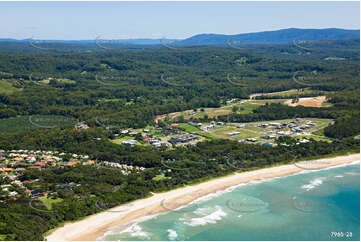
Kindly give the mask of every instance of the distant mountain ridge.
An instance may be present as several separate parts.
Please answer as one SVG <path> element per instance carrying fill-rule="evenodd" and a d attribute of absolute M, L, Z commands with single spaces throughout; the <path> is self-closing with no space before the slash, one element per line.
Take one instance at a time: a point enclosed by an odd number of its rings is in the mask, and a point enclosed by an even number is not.
<path fill-rule="evenodd" d="M 235 35 L 213 34 L 202 34 L 196 35 L 181 41 L 174 44 L 181 45 L 224 45 L 228 43 L 232 43 L 240 45 L 259 44 L 286 44 L 290 43 L 295 40 L 298 41 L 310 41 L 333 40 L 356 39 L 360 39 L 360 30 L 350 30 L 333 28 L 323 29 L 304 29 L 291 28 L 287 29 L 283 29 L 274 31 L 267 31 L 251 33 L 239 34 Z"/>
<path fill-rule="evenodd" d="M 160 45 L 181 47 L 182 46 L 198 46 L 202 45 L 215 46 L 223 46 L 228 44 L 235 45 L 271 44 L 288 44 L 294 41 L 313 41 L 359 39 L 360 39 L 360 30 L 351 30 L 334 28 L 320 29 L 307 29 L 289 28 L 280 30 L 238 34 L 234 35 L 216 34 L 199 34 L 182 40 L 170 39 L 152 39 L 148 38 L 130 39 L 120 39 L 108 40 L 104 39 L 84 40 L 46 40 L 47 43 L 79 44 L 85 44 L 94 43 L 95 40 L 100 44 L 105 44 L 110 43 L 113 45 L 151 45 L 155 46 Z M 18 40 L 7 38 L 2 38 L 0 42 L 20 42 L 31 41 L 31 39 Z M 43 41 L 41 40 L 33 40 L 36 41 Z"/>

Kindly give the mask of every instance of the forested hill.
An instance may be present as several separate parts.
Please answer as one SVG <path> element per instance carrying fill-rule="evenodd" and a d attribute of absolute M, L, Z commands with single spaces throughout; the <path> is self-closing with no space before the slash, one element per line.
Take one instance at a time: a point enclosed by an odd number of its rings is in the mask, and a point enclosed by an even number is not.
<path fill-rule="evenodd" d="M 339 92 L 344 91 L 354 91 L 349 96 L 359 99 L 359 45 L 351 41 L 344 41 L 331 44 L 313 46 L 306 51 L 294 46 L 234 49 L 229 47 L 198 47 L 173 49 L 127 50 L 101 50 L 89 52 L 60 52 L 36 49 L 31 53 L 0 52 L 0 76 L 3 90 L 0 94 L 0 118 L 39 114 L 67 115 L 94 125 L 96 116 L 110 115 L 120 119 L 123 127 L 144 127 L 153 121 L 155 116 L 195 108 L 220 107 L 225 101 L 234 98 L 247 98 L 250 93 L 285 91 L 290 89 L 310 87 L 315 91 Z M 295 80 L 295 76 L 306 79 L 302 82 Z"/>
<path fill-rule="evenodd" d="M 360 40 L 360 30 L 351 30 L 331 28 L 325 29 L 304 29 L 290 28 L 288 29 L 231 35 L 219 34 L 198 34 L 182 40 L 161 38 L 147 39 L 114 39 L 110 40 L 105 37 L 99 36 L 94 36 L 94 39 L 88 40 L 49 40 L 27 39 L 19 40 L 8 38 L 0 39 L 0 50 L 8 49 L 15 50 L 39 49 L 42 50 L 69 50 L 84 51 L 104 49 L 115 48 L 138 49 L 160 48 L 164 47 L 171 48 L 178 47 L 201 46 L 224 46 L 263 45 L 290 45 L 296 45 L 315 44 L 321 41 L 350 40 Z"/>
<path fill-rule="evenodd" d="M 284 44 L 291 43 L 295 40 L 300 41 L 311 41 L 330 40 L 353 39 L 359 39 L 360 35 L 360 30 L 349 30 L 332 28 L 324 29 L 306 29 L 288 28 L 290 29 L 285 29 L 273 31 L 268 31 L 253 33 L 240 34 L 234 35 L 212 34 L 202 34 L 196 35 L 184 40 L 177 43 L 177 45 L 224 45 L 230 41 L 240 45 L 261 44 Z"/>

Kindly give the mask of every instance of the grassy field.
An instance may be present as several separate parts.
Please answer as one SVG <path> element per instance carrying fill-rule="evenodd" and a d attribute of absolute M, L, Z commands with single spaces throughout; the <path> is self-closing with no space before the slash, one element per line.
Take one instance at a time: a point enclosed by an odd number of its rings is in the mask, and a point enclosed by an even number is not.
<path fill-rule="evenodd" d="M 68 84 L 76 84 L 76 81 L 67 79 L 57 79 L 55 80 L 59 83 Z"/>
<path fill-rule="evenodd" d="M 171 179 L 171 177 L 167 177 L 163 174 L 160 174 L 152 178 L 152 180 L 157 181 Z"/>
<path fill-rule="evenodd" d="M 54 199 L 48 198 L 44 196 L 44 197 L 37 198 L 45 205 L 45 207 L 49 210 L 53 209 L 52 208 L 52 205 L 60 202 L 64 200 L 60 198 Z"/>
<path fill-rule="evenodd" d="M 270 98 L 274 97 L 278 97 L 284 99 L 289 99 L 293 97 L 291 96 L 308 95 L 312 95 L 317 96 L 326 94 L 328 92 L 324 91 L 320 92 L 321 91 L 312 90 L 308 88 L 304 88 L 304 89 L 297 90 L 299 89 L 294 89 L 278 93 L 271 94 L 273 93 L 271 93 L 263 95 L 266 96 Z"/>
<path fill-rule="evenodd" d="M 181 123 L 180 125 L 179 123 L 179 127 L 184 128 L 186 132 L 196 134 L 203 137 L 207 140 L 217 139 L 216 138 L 216 137 L 210 133 L 208 132 L 206 132 L 196 127 L 185 123 Z"/>
<path fill-rule="evenodd" d="M 210 118 L 214 118 L 222 115 L 226 115 L 232 113 L 232 110 L 233 106 L 238 106 L 236 107 L 242 108 L 236 112 L 242 114 L 247 114 L 252 112 L 252 111 L 260 106 L 265 104 L 266 102 L 271 103 L 276 101 L 274 100 L 251 100 L 253 101 L 248 101 L 243 104 L 231 104 L 227 105 L 217 108 L 199 108 L 196 113 L 192 110 L 187 110 L 180 112 L 169 113 L 168 115 L 164 115 L 159 119 L 163 119 L 166 117 L 175 122 L 177 117 L 183 116 L 185 120 L 188 120 L 192 118 L 202 118 L 206 115 Z M 203 110 L 205 111 L 201 111 L 201 109 Z"/>
<path fill-rule="evenodd" d="M 72 118 L 63 116 L 53 115 L 34 115 L 32 116 L 22 116 L 4 119 L 0 119 L 0 131 L 7 131 L 9 132 L 23 130 L 30 130 L 42 128 L 68 127 L 72 127 L 76 124 L 76 120 Z"/>
<path fill-rule="evenodd" d="M 200 129 L 196 127 L 185 123 L 181 123 L 180 125 L 179 123 L 179 127 L 185 129 L 186 132 L 193 132 L 200 131 Z"/>
<path fill-rule="evenodd" d="M 125 136 L 123 137 L 122 137 L 110 140 L 111 142 L 116 144 L 120 144 L 124 141 L 131 140 L 135 138 L 130 136 Z M 138 145 L 138 142 L 137 143 Z"/>
<path fill-rule="evenodd" d="M 76 81 L 67 79 L 55 79 L 56 82 L 60 84 L 76 84 Z M 50 83 L 50 79 L 42 79 L 44 80 L 40 80 L 39 83 L 44 84 L 48 84 Z"/>
<path fill-rule="evenodd" d="M 212 140 L 218 138 L 216 137 L 210 133 L 209 132 L 201 131 L 195 131 L 197 132 L 193 132 L 203 137 L 207 140 Z"/>
<path fill-rule="evenodd" d="M 222 138 L 245 139 L 246 138 L 255 138 L 259 136 L 259 134 L 249 129 L 241 128 L 236 128 L 232 126 L 225 126 L 224 128 L 220 128 L 215 130 L 214 133 L 217 137 Z M 232 132 L 240 132 L 240 134 L 231 136 L 231 135 L 228 134 Z"/>
<path fill-rule="evenodd" d="M 0 93 L 3 94 L 10 94 L 16 91 L 22 90 L 19 88 L 14 87 L 11 81 L 9 80 L 0 80 Z"/>
<path fill-rule="evenodd" d="M 117 98 L 112 99 L 102 98 L 103 99 L 98 99 L 99 102 L 105 102 L 103 103 L 110 102 L 118 102 L 123 101 L 121 99 L 117 99 Z"/>
<path fill-rule="evenodd" d="M 323 60 L 325 60 L 338 61 L 342 61 L 347 59 L 340 57 L 328 57 Z"/>
<path fill-rule="evenodd" d="M 44 80 L 40 80 L 39 83 L 44 84 L 49 84 L 50 82 L 50 80 L 48 79 L 42 79 Z"/>

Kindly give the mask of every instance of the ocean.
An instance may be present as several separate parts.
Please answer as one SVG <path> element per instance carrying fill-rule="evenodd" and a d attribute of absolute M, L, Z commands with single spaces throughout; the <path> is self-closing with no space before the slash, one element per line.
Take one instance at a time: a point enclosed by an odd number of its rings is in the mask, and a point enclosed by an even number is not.
<path fill-rule="evenodd" d="M 177 210 L 153 216 L 143 221 L 137 221 L 121 228 L 115 228 L 105 234 L 101 239 L 110 241 L 117 240 L 139 241 L 148 240 L 185 240 L 190 241 L 245 240 L 249 241 L 256 240 L 304 240 L 360 240 L 360 163 L 315 171 L 306 171 L 296 175 L 251 183 L 235 187 L 209 195 L 198 200 L 189 205 Z M 163 201 L 162 206 L 167 207 L 167 202 Z"/>

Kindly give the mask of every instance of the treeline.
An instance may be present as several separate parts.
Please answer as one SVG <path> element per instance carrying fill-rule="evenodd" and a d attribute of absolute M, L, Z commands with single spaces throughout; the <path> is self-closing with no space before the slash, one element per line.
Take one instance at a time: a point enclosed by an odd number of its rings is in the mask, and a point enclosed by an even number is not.
<path fill-rule="evenodd" d="M 176 51 L 164 49 L 136 50 L 107 52 L 103 51 L 87 53 L 56 53 L 51 52 L 27 53 L 0 52 L 0 77 L 12 83 L 20 91 L 9 93 L 0 92 L 0 117 L 4 118 L 18 115 L 49 114 L 66 115 L 93 123 L 96 116 L 115 116 L 122 120 L 124 126 L 144 127 L 146 123 L 150 123 L 156 115 L 203 107 L 219 107 L 222 100 L 237 98 L 247 98 L 250 93 L 282 91 L 294 88 L 303 88 L 308 86 L 297 83 L 293 80 L 294 74 L 303 75 L 315 73 L 312 90 L 316 92 L 321 91 L 339 91 L 359 89 L 359 60 L 333 62 L 314 60 L 305 61 L 283 60 L 253 54 L 246 48 L 243 52 L 225 48 L 200 47 Z M 54 78 L 47 84 L 39 84 L 39 80 Z M 62 82 L 61 79 L 68 79 L 74 82 Z"/>

